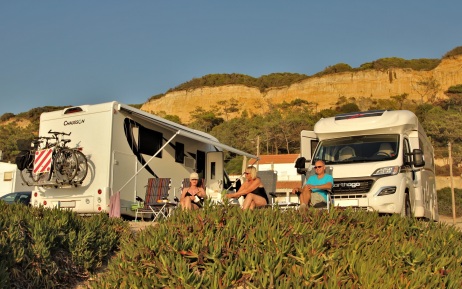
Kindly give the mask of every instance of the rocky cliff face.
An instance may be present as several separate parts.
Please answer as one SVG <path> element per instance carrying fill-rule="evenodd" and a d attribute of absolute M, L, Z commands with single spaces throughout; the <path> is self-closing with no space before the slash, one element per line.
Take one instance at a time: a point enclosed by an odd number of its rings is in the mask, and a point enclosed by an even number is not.
<path fill-rule="evenodd" d="M 452 85 L 462 84 L 462 55 L 453 58 L 443 59 L 439 66 L 431 71 L 416 71 L 409 69 L 394 69 L 381 71 L 375 70 L 339 73 L 320 77 L 313 77 L 285 87 L 272 88 L 264 92 L 260 92 L 259 89 L 238 85 L 230 85 L 218 87 L 204 87 L 192 90 L 177 91 L 169 93 L 163 97 L 143 104 L 142 110 L 156 114 L 163 112 L 172 115 L 178 115 L 184 123 L 190 122 L 190 113 L 198 107 L 209 110 L 220 101 L 226 101 L 233 98 L 240 102 L 241 111 L 246 110 L 252 114 L 264 113 L 268 108 L 269 103 L 275 103 L 289 102 L 295 99 L 302 99 L 316 104 L 317 110 L 335 107 L 335 104 L 341 96 L 348 98 L 353 97 L 357 99 L 362 97 L 376 99 L 385 99 L 405 93 L 409 94 L 408 99 L 419 103 L 422 99 L 427 102 L 428 92 L 417 83 L 431 79 L 435 80 L 440 86 L 436 94 L 436 98 L 445 98 L 444 92 Z"/>

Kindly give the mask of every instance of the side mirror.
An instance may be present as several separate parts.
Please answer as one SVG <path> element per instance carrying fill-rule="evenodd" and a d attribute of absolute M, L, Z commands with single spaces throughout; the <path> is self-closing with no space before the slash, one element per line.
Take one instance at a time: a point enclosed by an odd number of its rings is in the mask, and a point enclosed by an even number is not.
<path fill-rule="evenodd" d="M 414 149 L 412 153 L 413 161 L 413 165 L 416 167 L 423 167 L 425 164 L 424 156 L 422 150 L 418 149 Z"/>
<path fill-rule="evenodd" d="M 296 160 L 295 165 L 296 170 L 297 168 L 297 173 L 300 174 L 304 174 L 306 173 L 305 162 L 306 164 L 306 159 L 304 157 L 300 157 Z"/>

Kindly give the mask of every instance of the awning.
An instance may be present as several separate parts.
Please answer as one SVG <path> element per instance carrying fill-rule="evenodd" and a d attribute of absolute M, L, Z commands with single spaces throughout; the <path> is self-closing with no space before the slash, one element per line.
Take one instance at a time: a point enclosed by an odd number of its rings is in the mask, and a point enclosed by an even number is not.
<path fill-rule="evenodd" d="M 245 156 L 251 158 L 258 158 L 257 156 L 250 154 L 219 142 L 216 138 L 206 133 L 196 130 L 187 127 L 173 122 L 151 114 L 145 112 L 134 108 L 124 104 L 119 103 L 119 110 L 121 110 L 140 118 L 163 127 L 175 133 L 179 131 L 179 134 L 191 139 L 195 140 L 212 145 L 223 150 Z"/>

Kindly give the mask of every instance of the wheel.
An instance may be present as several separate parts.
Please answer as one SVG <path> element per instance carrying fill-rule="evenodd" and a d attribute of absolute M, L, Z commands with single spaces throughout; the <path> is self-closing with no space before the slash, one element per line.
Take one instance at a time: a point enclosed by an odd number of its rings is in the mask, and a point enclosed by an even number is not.
<path fill-rule="evenodd" d="M 405 195 L 403 207 L 401 212 L 401 216 L 410 218 L 411 216 L 412 218 L 411 204 L 409 196 L 409 193 L 405 193 Z"/>
<path fill-rule="evenodd" d="M 80 183 L 84 180 L 87 174 L 88 170 L 88 165 L 86 156 L 81 152 L 77 150 L 74 150 L 78 163 L 77 172 L 73 180 L 74 181 Z"/>
<path fill-rule="evenodd" d="M 58 180 L 64 182 L 68 182 L 74 179 L 77 173 L 78 161 L 74 151 L 70 149 L 65 148 L 57 151 L 56 152 L 53 158 L 53 172 Z"/>

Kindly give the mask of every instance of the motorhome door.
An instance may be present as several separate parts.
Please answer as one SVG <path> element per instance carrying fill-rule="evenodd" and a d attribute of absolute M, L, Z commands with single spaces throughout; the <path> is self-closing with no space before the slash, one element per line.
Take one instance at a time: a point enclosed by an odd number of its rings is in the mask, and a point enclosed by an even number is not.
<path fill-rule="evenodd" d="M 121 214 L 126 213 L 130 208 L 127 202 L 128 201 L 134 202 L 136 195 L 137 195 L 143 198 L 145 194 L 145 191 L 138 192 L 136 191 L 137 183 L 137 177 L 133 178 L 137 172 L 137 157 L 131 154 L 115 151 L 113 153 L 112 184 L 113 194 L 120 190 L 121 206 Z"/>
<path fill-rule="evenodd" d="M 223 188 L 224 171 L 223 162 L 223 152 L 208 152 L 206 159 L 206 180 L 207 192 L 213 199 L 217 199 L 221 198 L 221 192 Z"/>

